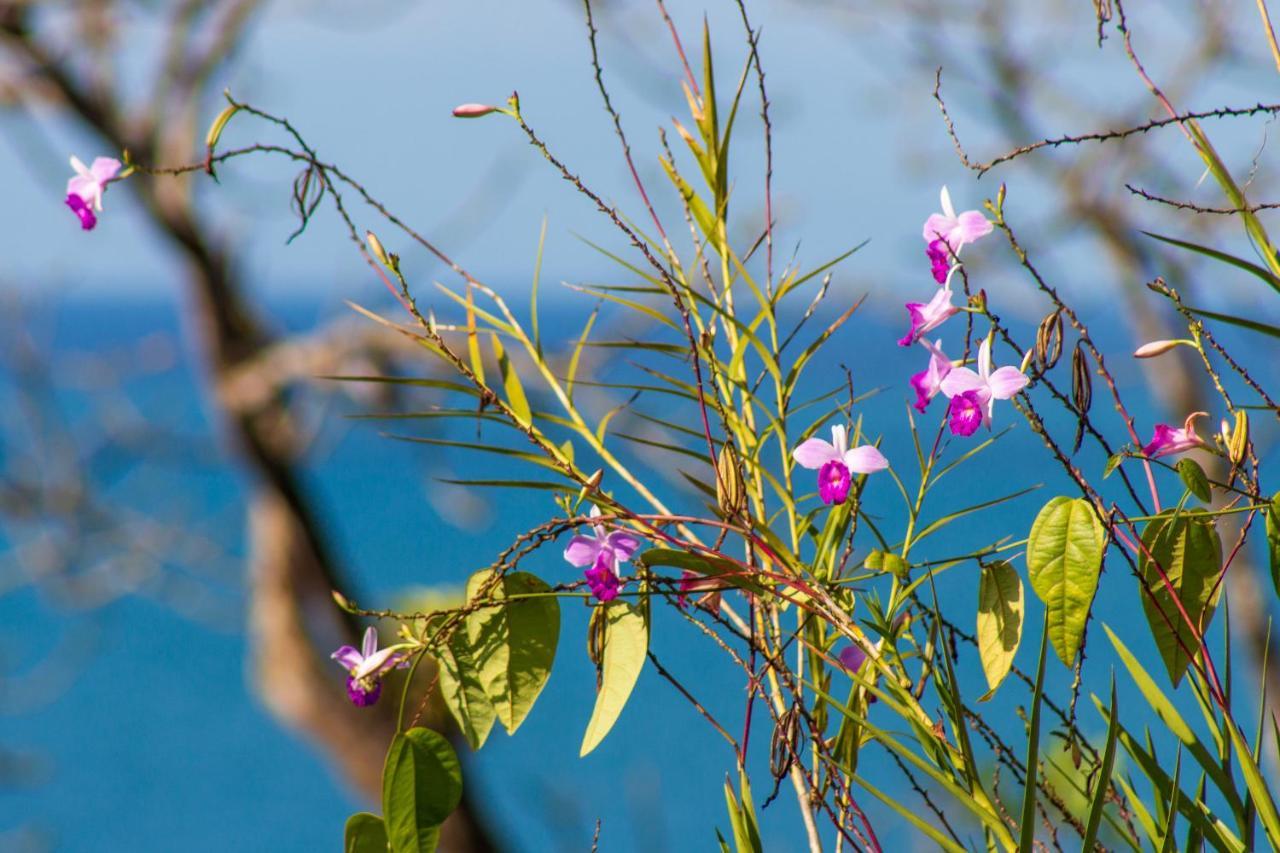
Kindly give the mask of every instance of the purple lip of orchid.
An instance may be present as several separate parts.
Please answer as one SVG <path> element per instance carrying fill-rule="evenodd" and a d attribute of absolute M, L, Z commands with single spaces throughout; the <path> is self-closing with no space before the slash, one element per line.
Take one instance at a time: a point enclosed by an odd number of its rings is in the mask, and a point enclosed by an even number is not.
<path fill-rule="evenodd" d="M 82 229 L 88 231 L 93 229 L 96 225 L 97 219 L 92 209 L 80 196 L 73 194 L 68 194 L 65 202 L 70 209 L 78 216 L 81 222 Z"/>
<path fill-rule="evenodd" d="M 90 230 L 96 225 L 97 219 L 95 212 L 101 213 L 103 209 L 102 198 L 107 184 L 114 180 L 121 169 L 122 163 L 112 158 L 99 157 L 94 160 L 92 166 L 88 167 L 76 157 L 72 156 L 69 162 L 76 174 L 68 180 L 66 205 L 79 216 L 83 230 Z"/>
<path fill-rule="evenodd" d="M 842 504 L 851 488 L 851 474 L 868 474 L 888 468 L 888 461 L 875 446 L 865 445 L 848 449 L 847 428 L 843 425 L 832 426 L 832 442 L 810 437 L 793 451 L 793 458 L 796 463 L 807 469 L 819 471 L 819 495 L 826 504 Z"/>
<path fill-rule="evenodd" d="M 379 650 L 377 629 L 370 625 L 363 636 L 362 647 L 358 650 L 349 645 L 343 645 L 330 656 L 348 671 L 347 687 L 349 699 L 357 706 L 366 707 L 375 704 L 381 692 L 381 680 L 391 669 L 408 667 L 407 645 L 394 645 Z"/>
<path fill-rule="evenodd" d="M 923 338 L 918 342 L 930 352 L 929 363 L 925 370 L 911 376 L 909 381 L 916 394 L 917 399 L 913 405 L 922 414 L 926 412 L 928 404 L 941 390 L 941 383 L 950 372 L 953 366 L 951 362 L 942 351 L 940 339 L 932 344 Z"/>
<path fill-rule="evenodd" d="M 565 559 L 574 567 L 590 567 L 583 573 L 593 594 L 602 602 L 616 598 L 621 582 L 616 575 L 617 565 L 629 560 L 641 544 L 637 537 L 624 530 L 607 531 L 603 524 L 592 523 L 592 535 L 575 534 L 564 553 Z M 602 515 L 598 506 L 593 506 L 590 515 L 594 519 Z"/>
<path fill-rule="evenodd" d="M 923 227 L 923 237 L 928 244 L 940 240 L 957 255 L 964 245 L 974 242 L 992 231 L 993 225 L 978 210 L 970 210 L 956 215 L 948 190 L 944 185 L 940 194 L 942 213 L 936 213 L 929 216 Z M 951 262 L 947 254 L 945 263 Z M 931 260 L 935 257 L 931 250 L 930 254 Z M 937 262 L 934 262 L 936 276 Z"/>
<path fill-rule="evenodd" d="M 931 263 L 931 273 L 938 284 L 944 284 L 950 271 L 951 261 L 946 242 L 940 239 L 936 239 L 928 243 L 926 253 Z"/>
<path fill-rule="evenodd" d="M 584 572 L 584 577 L 592 594 L 602 603 L 606 603 L 616 598 L 621 584 L 613 569 L 613 561 L 607 552 L 603 551 L 598 555 L 595 564 Z"/>
<path fill-rule="evenodd" d="M 940 325 L 960 310 L 951 304 L 953 292 L 948 285 L 944 284 L 931 299 L 928 303 L 907 303 L 905 307 L 910 317 L 910 328 L 904 337 L 897 342 L 901 346 L 909 346 Z"/>
<path fill-rule="evenodd" d="M 980 412 L 980 425 L 991 426 L 995 400 L 1008 400 L 1025 388 L 1030 381 L 1018 368 L 1007 366 L 992 370 L 991 365 L 990 338 L 986 338 L 979 347 L 977 371 L 964 367 L 953 367 L 941 381 L 940 388 L 943 394 L 952 399 L 950 410 L 952 432 L 959 435 L 971 435 L 977 428 L 973 423 L 975 408 Z M 960 404 L 955 401 L 959 398 L 964 398 Z"/>
<path fill-rule="evenodd" d="M 1196 432 L 1194 422 L 1198 418 L 1207 416 L 1207 412 L 1193 412 L 1187 416 L 1182 428 L 1175 428 L 1166 424 L 1159 424 L 1155 426 L 1152 440 L 1142 448 L 1144 456 L 1154 459 L 1163 456 L 1185 452 L 1206 445 Z"/>

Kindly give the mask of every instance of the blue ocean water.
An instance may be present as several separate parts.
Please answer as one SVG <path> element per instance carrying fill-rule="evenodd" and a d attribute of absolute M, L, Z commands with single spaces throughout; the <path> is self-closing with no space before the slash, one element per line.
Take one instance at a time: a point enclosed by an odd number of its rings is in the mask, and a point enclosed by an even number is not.
<path fill-rule="evenodd" d="M 33 771 L 0 789 L 0 848 L 69 850 L 337 850 L 346 815 L 365 807 L 311 746 L 278 726 L 253 697 L 246 678 L 241 593 L 234 570 L 201 579 L 196 619 L 143 590 L 91 611 L 60 606 L 43 583 L 0 594 L 0 754 L 17 753 Z M 715 827 L 727 828 L 721 783 L 735 765 L 728 749 L 674 690 L 649 668 L 614 731 L 592 755 L 579 760 L 578 746 L 594 697 L 594 673 L 585 651 L 586 608 L 566 605 L 558 658 L 548 687 L 522 729 L 513 738 L 498 730 L 480 753 L 467 759 L 466 782 L 499 836 L 513 850 L 584 850 L 599 817 L 602 850 L 700 850 L 713 848 Z M 460 584 L 518 533 L 553 511 L 548 499 L 485 493 L 475 528 L 463 531 L 442 520 L 431 500 L 439 476 L 507 474 L 499 463 L 390 439 L 385 432 L 413 433 L 415 426 L 346 420 L 340 408 L 329 412 L 305 485 L 326 519 L 325 533 L 359 588 L 362 603 L 389 603 L 412 587 Z M 962 553 L 988 543 L 993 528 L 1021 537 L 1043 501 L 1069 490 L 1025 425 L 1019 423 L 994 449 L 943 481 L 931 501 L 938 515 L 1035 484 L 1045 488 L 938 534 L 922 552 L 934 556 Z M 232 560 L 244 550 L 238 507 L 247 486 L 206 437 L 204 448 L 155 480 L 110 474 L 128 460 L 102 461 L 113 495 L 148 512 L 188 506 Z M 900 380 L 917 368 L 918 354 L 891 345 L 899 330 L 871 317 L 851 327 L 834 346 L 859 390 L 886 389 L 863 408 L 865 431 L 884 435 L 884 450 L 910 485 L 914 479 L 914 450 L 903 426 L 907 391 Z M 700 635 L 661 611 L 655 619 L 654 650 L 716 716 L 735 732 L 742 726 L 743 686 L 737 674 Z M 70 305 L 59 312 L 55 338 L 60 348 L 105 351 L 157 330 L 178 331 L 174 305 Z M 197 436 L 218 430 L 202 401 L 198 374 L 184 357 L 173 370 L 132 383 L 127 392 L 146 416 Z M 1137 586 L 1118 563 L 1105 574 L 1094 613 L 1144 653 L 1152 649 L 1135 617 Z M 796 811 L 786 787 L 764 816 L 765 847 L 771 851 L 800 850 Z M 941 575 L 937 594 L 962 625 L 972 624 L 977 579 L 967 566 Z M 888 508 L 879 522 L 889 531 L 902 519 L 897 492 L 887 477 L 876 477 L 867 489 L 867 505 Z M 902 849 L 906 833 L 884 809 L 865 804 L 887 849 Z M 1039 604 L 1028 595 L 1027 631 L 1017 662 L 1031 669 L 1038 642 Z M 1085 688 L 1101 692 L 1111 665 L 1097 630 Z M 532 558 L 525 567 L 555 581 L 571 572 L 553 547 Z M 861 768 L 871 778 L 895 778 L 887 758 L 868 749 Z M 1006 719 L 1026 695 L 1006 688 L 987 708 Z M 575 334 L 568 316 L 554 315 L 543 323 L 549 341 Z M 51 667 L 75 660 L 65 679 L 39 671 L 48 648 L 56 650 Z M 1141 388 L 1137 367 L 1116 367 L 1127 392 Z M 296 305 L 277 311 L 283 326 L 311 319 Z M 636 406 L 671 417 L 667 400 L 642 399 Z M 757 709 L 755 743 L 768 744 L 767 717 Z M 1104 459 L 1087 447 L 1077 461 L 1099 471 Z M 1086 731 L 1102 728 L 1086 699 L 1081 702 Z M 1070 672 L 1055 665 L 1050 680 L 1059 691 L 1069 683 Z M 1155 412 L 1139 393 L 1135 415 L 1147 424 Z M 1123 331 L 1102 321 L 1107 340 L 1126 347 Z M 766 798 L 768 775 L 758 764 L 756 803 Z M 977 690 L 983 679 L 975 664 L 962 674 Z M 997 416 L 1012 425 L 1017 417 L 1007 408 Z M 82 404 L 68 399 L 64 404 L 74 417 Z M 34 685 L 48 696 L 18 695 Z"/>

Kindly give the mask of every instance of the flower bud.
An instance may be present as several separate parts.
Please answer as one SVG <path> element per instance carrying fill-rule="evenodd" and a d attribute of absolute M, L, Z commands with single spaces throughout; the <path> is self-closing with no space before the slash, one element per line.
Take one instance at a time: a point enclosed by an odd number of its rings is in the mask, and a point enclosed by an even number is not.
<path fill-rule="evenodd" d="M 1238 466 L 1244 463 L 1248 450 L 1249 434 L 1248 417 L 1246 411 L 1240 410 L 1235 413 L 1235 427 L 1231 432 L 1228 447 L 1229 458 L 1233 465 Z"/>
<path fill-rule="evenodd" d="M 1177 339 L 1172 340 L 1158 340 L 1147 343 L 1139 347 L 1133 354 L 1135 358 L 1152 358 L 1163 354 L 1187 342 Z"/>
<path fill-rule="evenodd" d="M 206 148 L 212 150 L 217 144 L 223 131 L 230 120 L 240 109 L 240 105 L 232 104 L 222 110 L 212 123 L 208 131 L 206 138 Z"/>
<path fill-rule="evenodd" d="M 377 260 L 385 266 L 388 262 L 388 258 L 382 245 L 376 236 L 372 231 L 366 231 L 366 239 L 369 249 Z"/>
<path fill-rule="evenodd" d="M 459 118 L 479 118 L 495 112 L 500 112 L 501 108 L 490 105 L 475 103 L 466 103 L 453 108 L 452 115 Z"/>

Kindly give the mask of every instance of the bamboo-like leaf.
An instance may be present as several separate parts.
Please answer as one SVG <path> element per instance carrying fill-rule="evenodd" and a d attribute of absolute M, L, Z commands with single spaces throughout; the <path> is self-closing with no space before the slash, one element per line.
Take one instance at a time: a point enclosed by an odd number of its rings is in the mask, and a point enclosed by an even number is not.
<path fill-rule="evenodd" d="M 539 318 L 538 297 L 547 227 L 547 218 L 544 214 L 540 230 L 531 288 L 530 309 L 530 317 L 534 346 L 537 352 L 541 357 L 542 349 L 539 326 Z"/>
<path fill-rule="evenodd" d="M 1189 311 L 1198 316 L 1218 321 L 1273 337 L 1280 338 L 1280 327 L 1248 318 L 1215 312 L 1190 306 L 1183 306 Z"/>
<path fill-rule="evenodd" d="M 530 406 L 522 384 L 517 372 L 511 363 L 496 333 L 492 337 L 492 345 L 498 365 L 505 393 L 507 405 L 520 423 L 527 426 L 532 422 Z"/>
<path fill-rule="evenodd" d="M 649 635 L 648 617 L 636 604 L 622 600 L 615 600 L 605 605 L 605 618 L 601 680 L 593 712 L 586 730 L 580 751 L 581 756 L 587 755 L 603 740 L 618 719 L 637 681 L 647 656 Z"/>
<path fill-rule="evenodd" d="M 1040 721 L 1047 653 L 1051 641 L 1047 617 L 1043 631 L 1035 684 L 1033 690 L 1032 706 L 1028 731 L 1028 739 L 1025 760 L 1027 770 L 1021 816 L 1019 847 L 1020 853 L 1032 853 L 1034 847 L 1036 823 L 1035 816 L 1035 808 L 1038 790 Z"/>
<path fill-rule="evenodd" d="M 1265 512 L 1265 529 L 1268 546 L 1270 572 L 1273 582 L 1273 586 L 1278 596 L 1280 596 L 1280 493 L 1277 493 L 1271 500 Z"/>
<path fill-rule="evenodd" d="M 979 582 L 977 624 L 976 636 L 982 665 L 990 690 L 978 701 L 985 701 L 993 695 L 1009 672 L 1022 635 L 1025 608 L 1022 582 L 1016 570 L 1006 560 L 982 567 Z"/>
<path fill-rule="evenodd" d="M 592 311 L 574 348 L 567 371 L 566 384 L 566 393 L 569 399 L 573 400 L 574 383 L 582 350 L 588 339 L 592 328 L 599 312 L 598 308 Z"/>
<path fill-rule="evenodd" d="M 1203 246 L 1187 241 L 1160 235 L 1150 232 L 1143 231 L 1142 233 L 1159 241 L 1210 257 L 1250 273 L 1262 280 L 1276 290 L 1280 291 L 1280 279 L 1265 268 L 1246 260 L 1218 250 Z"/>
<path fill-rule="evenodd" d="M 1049 634 L 1055 651 L 1064 665 L 1071 666 L 1079 650 L 1088 616 L 1097 587 L 1106 541 L 1106 532 L 1090 504 L 1086 500 L 1058 497 L 1048 502 L 1039 513 L 1030 531 L 1026 557 L 1032 589 L 1046 605 Z"/>
<path fill-rule="evenodd" d="M 1096 787 L 1091 801 L 1085 834 L 1082 839 L 1081 851 L 1092 851 L 1096 842 L 1106 804 L 1108 800 L 1115 759 L 1119 727 L 1118 722 L 1118 708 L 1114 676 L 1111 683 L 1110 710 L 1110 720 L 1101 763 L 1095 778 Z"/>

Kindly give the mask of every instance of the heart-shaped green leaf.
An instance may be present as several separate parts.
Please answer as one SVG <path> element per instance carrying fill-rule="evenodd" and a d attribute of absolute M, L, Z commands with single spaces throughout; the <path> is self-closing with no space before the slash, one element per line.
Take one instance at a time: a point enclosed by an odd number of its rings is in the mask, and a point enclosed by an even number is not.
<path fill-rule="evenodd" d="M 1173 684 L 1177 686 L 1199 647 L 1197 635 L 1183 617 L 1174 599 L 1175 595 L 1202 635 L 1212 617 L 1221 588 L 1218 582 L 1222 558 L 1222 546 L 1211 516 L 1199 510 L 1187 511 L 1168 510 L 1147 525 L 1142 534 L 1145 552 L 1140 554 L 1139 565 L 1146 591 L 1142 592 L 1142 603 L 1154 638 Z M 1168 579 L 1168 585 L 1161 575 L 1160 568 Z"/>
<path fill-rule="evenodd" d="M 1021 638 L 1025 610 L 1023 585 L 1017 572 L 1008 562 L 1002 561 L 982 568 L 979 584 L 979 603 L 977 617 L 977 638 L 981 661 L 990 691 L 981 699 L 986 700 L 994 693 L 1009 672 Z"/>
<path fill-rule="evenodd" d="M 438 845 L 441 826 L 460 802 L 462 791 L 462 776 L 457 756 L 446 738 L 437 732 L 423 728 L 414 728 L 395 736 L 388 751 L 383 772 L 383 810 L 388 839 L 393 853 L 432 853 Z"/>
<path fill-rule="evenodd" d="M 647 617 L 640 608 L 629 602 L 615 600 L 605 606 L 601 680 L 594 709 L 586 730 L 579 755 L 585 756 L 599 744 L 612 728 L 626 703 L 642 670 L 647 655 L 649 634 Z"/>
<path fill-rule="evenodd" d="M 1078 498 L 1057 497 L 1048 502 L 1039 513 L 1030 531 L 1026 556 L 1031 586 L 1047 608 L 1047 626 L 1054 651 L 1065 665 L 1071 666 L 1078 652 L 1089 612 L 1096 591 L 1107 539 L 1105 530 L 1088 501 Z"/>

